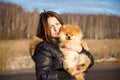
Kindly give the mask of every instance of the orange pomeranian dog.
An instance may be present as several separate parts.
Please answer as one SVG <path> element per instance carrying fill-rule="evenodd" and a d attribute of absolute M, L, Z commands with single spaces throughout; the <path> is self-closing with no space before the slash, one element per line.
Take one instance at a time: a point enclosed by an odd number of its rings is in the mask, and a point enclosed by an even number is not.
<path fill-rule="evenodd" d="M 73 40 L 77 42 L 79 43 L 77 44 L 80 44 L 84 49 L 88 51 L 89 50 L 86 43 L 81 41 L 81 40 L 83 36 L 83 34 L 79 26 L 71 25 L 64 25 L 61 29 L 59 36 L 60 40 L 60 49 L 62 52 L 64 56 L 64 58 L 63 65 L 65 70 L 72 75 L 72 73 L 76 70 L 74 69 L 76 66 L 76 69 L 81 70 L 86 70 L 88 67 L 90 63 L 90 61 L 87 55 L 79 53 L 75 51 L 69 50 L 65 50 L 64 48 L 69 45 L 70 41 Z M 84 77 L 84 72 L 79 73 L 81 74 L 75 75 L 76 80 L 85 80 Z"/>

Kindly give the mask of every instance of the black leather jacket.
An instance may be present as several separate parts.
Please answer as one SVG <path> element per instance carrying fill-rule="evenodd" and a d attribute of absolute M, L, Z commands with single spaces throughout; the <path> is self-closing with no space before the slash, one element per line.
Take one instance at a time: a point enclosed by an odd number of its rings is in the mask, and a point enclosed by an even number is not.
<path fill-rule="evenodd" d="M 58 44 L 56 44 L 52 42 L 51 42 L 44 41 L 40 43 L 36 46 L 35 51 L 33 58 L 35 62 L 35 63 L 36 72 L 37 80 L 74 80 L 74 77 L 72 76 L 63 69 L 63 63 L 62 65 L 63 61 L 63 56 L 60 50 L 59 51 L 59 47 Z"/>

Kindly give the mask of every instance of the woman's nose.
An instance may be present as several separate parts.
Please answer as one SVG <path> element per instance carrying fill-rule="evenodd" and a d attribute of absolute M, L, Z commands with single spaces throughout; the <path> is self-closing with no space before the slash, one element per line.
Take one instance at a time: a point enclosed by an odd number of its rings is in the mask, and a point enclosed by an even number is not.
<path fill-rule="evenodd" d="M 54 28 L 54 31 L 58 31 L 58 27 L 56 25 Z"/>

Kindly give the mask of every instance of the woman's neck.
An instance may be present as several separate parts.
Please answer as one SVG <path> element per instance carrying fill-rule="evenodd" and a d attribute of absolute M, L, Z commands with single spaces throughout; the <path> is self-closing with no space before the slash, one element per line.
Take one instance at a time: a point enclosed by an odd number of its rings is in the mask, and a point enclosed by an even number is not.
<path fill-rule="evenodd" d="M 52 41 L 56 43 L 60 42 L 59 41 L 59 38 L 53 38 Z"/>

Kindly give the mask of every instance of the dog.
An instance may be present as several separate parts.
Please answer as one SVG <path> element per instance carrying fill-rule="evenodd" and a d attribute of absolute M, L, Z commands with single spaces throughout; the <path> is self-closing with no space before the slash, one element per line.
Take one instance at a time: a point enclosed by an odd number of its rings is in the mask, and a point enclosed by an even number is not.
<path fill-rule="evenodd" d="M 73 25 L 66 24 L 68 25 L 64 25 L 61 29 L 59 36 L 60 44 L 59 46 L 61 51 L 62 51 L 64 57 L 63 66 L 66 71 L 72 75 L 73 72 L 77 69 L 78 70 L 83 70 L 85 71 L 88 67 L 90 63 L 90 61 L 88 57 L 88 56 L 83 53 L 84 54 L 80 53 L 76 52 L 78 51 L 66 50 L 65 47 L 69 45 L 71 40 L 73 40 L 77 42 L 87 51 L 89 51 L 89 49 L 86 43 L 82 41 L 83 34 L 79 26 Z M 77 75 L 75 75 L 75 79 L 78 80 L 85 80 L 84 77 L 84 72 L 81 73 Z M 76 69 L 75 68 L 76 66 Z"/>

